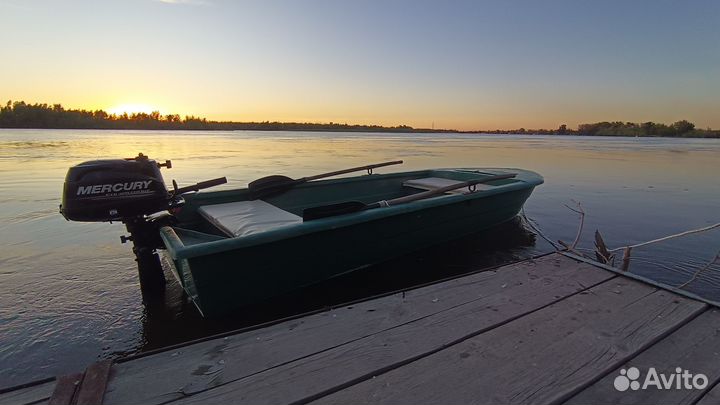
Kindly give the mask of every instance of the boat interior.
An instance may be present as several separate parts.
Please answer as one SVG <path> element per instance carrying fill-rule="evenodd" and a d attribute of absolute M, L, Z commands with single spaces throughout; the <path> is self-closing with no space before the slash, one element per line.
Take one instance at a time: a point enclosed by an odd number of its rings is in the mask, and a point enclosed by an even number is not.
<path fill-rule="evenodd" d="M 247 189 L 211 192 L 191 195 L 179 216 L 180 223 L 176 230 L 182 233 L 183 243 L 207 241 L 212 235 L 214 240 L 221 238 L 240 238 L 281 228 L 302 224 L 303 210 L 307 208 L 352 201 L 358 201 L 368 204 L 383 200 L 389 200 L 468 181 L 508 173 L 498 169 L 445 169 L 363 176 L 317 181 L 301 184 L 281 194 L 261 199 L 253 200 Z M 519 181 L 515 178 L 498 180 L 476 185 L 475 191 L 488 190 Z M 470 189 L 463 187 L 433 198 L 468 193 Z"/>

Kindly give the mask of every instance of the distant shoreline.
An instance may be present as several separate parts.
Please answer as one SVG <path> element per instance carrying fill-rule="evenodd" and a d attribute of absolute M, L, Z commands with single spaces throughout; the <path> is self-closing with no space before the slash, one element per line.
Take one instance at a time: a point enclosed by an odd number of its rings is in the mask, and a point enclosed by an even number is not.
<path fill-rule="evenodd" d="M 568 137 L 572 136 L 590 138 L 594 137 L 617 138 L 652 138 L 675 139 L 720 139 L 720 136 L 673 136 L 651 135 L 640 136 L 628 135 L 593 135 L 576 133 L 556 134 L 529 132 L 522 133 L 510 132 L 480 131 L 442 130 L 433 130 L 425 131 L 421 129 L 413 129 L 412 131 L 372 130 L 346 130 L 324 129 L 206 129 L 200 128 L 194 129 L 176 128 L 168 129 L 156 128 L 152 129 L 132 128 L 50 128 L 12 127 L 0 127 L 0 131 L 7 130 L 65 130 L 98 131 L 174 131 L 199 132 L 204 131 L 208 132 L 237 131 L 280 132 L 327 132 L 360 133 L 403 134 L 455 134 L 478 135 L 503 136 L 547 136 Z"/>
<path fill-rule="evenodd" d="M 16 102 L 8 101 L 4 107 L 0 107 L 0 128 L 9 129 L 36 129 L 151 130 L 221 131 L 236 130 L 277 131 L 355 132 L 360 133 L 409 133 L 515 135 L 566 135 L 589 136 L 694 138 L 720 138 L 720 130 L 704 129 L 696 129 L 694 124 L 685 120 L 678 121 L 669 125 L 651 122 L 637 123 L 616 121 L 580 124 L 577 129 L 572 129 L 563 124 L 556 129 L 475 130 L 467 131 L 451 129 L 415 128 L 405 125 L 392 126 L 345 124 L 336 123 L 258 122 L 210 121 L 204 118 L 189 116 L 182 118 L 177 114 L 160 115 L 157 111 L 150 113 L 139 113 L 116 115 L 100 110 L 91 111 L 87 110 L 65 109 L 59 104 L 28 104 L 22 101 Z"/>

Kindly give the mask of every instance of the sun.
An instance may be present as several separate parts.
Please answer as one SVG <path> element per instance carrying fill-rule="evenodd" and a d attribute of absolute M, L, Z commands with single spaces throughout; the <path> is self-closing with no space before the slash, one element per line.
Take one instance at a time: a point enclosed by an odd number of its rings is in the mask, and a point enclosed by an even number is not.
<path fill-rule="evenodd" d="M 157 107 L 145 104 L 121 104 L 108 109 L 108 113 L 111 114 L 121 115 L 125 113 L 129 114 L 138 113 L 144 113 L 148 114 L 154 111 L 161 111 Z"/>

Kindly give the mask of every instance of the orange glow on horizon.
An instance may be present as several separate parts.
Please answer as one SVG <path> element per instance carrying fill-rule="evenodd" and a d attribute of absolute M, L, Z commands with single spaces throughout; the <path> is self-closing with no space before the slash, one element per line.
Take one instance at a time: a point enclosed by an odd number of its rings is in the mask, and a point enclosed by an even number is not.
<path fill-rule="evenodd" d="M 128 103 L 124 104 L 117 105 L 108 109 L 107 112 L 110 114 L 121 115 L 125 113 L 129 115 L 135 113 L 144 113 L 149 114 L 155 111 L 162 111 L 158 108 L 147 104 Z"/>

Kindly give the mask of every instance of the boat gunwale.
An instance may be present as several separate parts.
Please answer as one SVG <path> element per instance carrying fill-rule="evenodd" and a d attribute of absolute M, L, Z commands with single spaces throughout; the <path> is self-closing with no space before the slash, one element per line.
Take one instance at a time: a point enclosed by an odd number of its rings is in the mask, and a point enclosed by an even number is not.
<path fill-rule="evenodd" d="M 543 177 L 536 172 L 514 168 L 442 168 L 374 175 L 386 177 L 405 176 L 409 174 L 438 171 L 472 171 L 489 170 L 516 173 L 515 181 L 485 190 L 481 190 L 468 194 L 448 194 L 405 204 L 358 212 L 352 214 L 319 219 L 242 237 L 224 238 L 186 246 L 174 229 L 186 231 L 183 227 L 164 226 L 160 228 L 160 235 L 171 258 L 178 260 L 210 255 L 238 249 L 246 248 L 332 229 L 340 228 L 402 214 L 489 197 L 495 195 L 534 187 L 544 182 Z M 299 186 L 305 188 L 315 187 L 342 182 L 368 180 L 363 176 L 309 182 Z M 213 197 L 220 193 L 237 192 L 237 189 L 204 194 L 201 198 Z M 491 175 L 494 173 L 479 172 Z"/>

